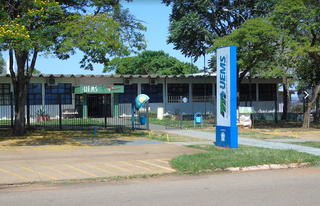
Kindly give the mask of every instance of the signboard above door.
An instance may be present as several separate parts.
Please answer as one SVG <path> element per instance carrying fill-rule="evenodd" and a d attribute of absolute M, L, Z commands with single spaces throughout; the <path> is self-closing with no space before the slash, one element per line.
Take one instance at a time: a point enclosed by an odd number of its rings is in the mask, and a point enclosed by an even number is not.
<path fill-rule="evenodd" d="M 86 86 L 78 86 L 74 87 L 74 93 L 109 93 L 124 93 L 124 86 L 122 85 L 115 85 L 117 86 L 111 85 L 102 85 L 96 86 L 88 85 Z"/>

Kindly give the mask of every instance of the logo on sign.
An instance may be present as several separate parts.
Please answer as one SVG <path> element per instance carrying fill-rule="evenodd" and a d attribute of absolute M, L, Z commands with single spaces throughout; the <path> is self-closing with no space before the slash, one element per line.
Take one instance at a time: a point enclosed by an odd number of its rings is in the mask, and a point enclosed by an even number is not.
<path fill-rule="evenodd" d="M 226 94 L 223 90 L 220 94 L 220 114 L 224 117 L 225 117 L 226 111 Z"/>
<path fill-rule="evenodd" d="M 107 87 L 103 87 L 103 89 L 106 88 L 107 88 L 107 89 L 109 92 L 112 91 L 120 89 L 121 88 L 113 88 L 113 86 L 105 86 Z"/>
<path fill-rule="evenodd" d="M 225 133 L 223 131 L 221 134 L 221 141 L 225 141 Z"/>
<path fill-rule="evenodd" d="M 97 86 L 85 86 L 84 85 L 83 90 L 84 93 L 97 92 L 98 90 Z"/>
<path fill-rule="evenodd" d="M 223 90 L 227 89 L 226 88 L 226 57 L 224 56 L 220 56 L 220 88 Z M 222 91 L 220 94 L 220 114 L 224 117 L 225 117 L 227 110 L 227 96 L 225 91 Z"/>

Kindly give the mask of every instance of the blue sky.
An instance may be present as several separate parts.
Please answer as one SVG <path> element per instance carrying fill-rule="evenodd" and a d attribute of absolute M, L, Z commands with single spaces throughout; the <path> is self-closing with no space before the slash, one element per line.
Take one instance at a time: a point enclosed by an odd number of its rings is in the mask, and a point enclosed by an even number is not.
<path fill-rule="evenodd" d="M 151 50 L 156 51 L 162 50 L 167 53 L 171 56 L 175 57 L 181 61 L 186 62 L 191 62 L 191 58 L 185 58 L 181 53 L 181 52 L 173 49 L 173 44 L 167 44 L 166 41 L 168 35 L 169 17 L 171 11 L 171 7 L 167 7 L 166 5 L 161 3 L 161 0 L 133 0 L 133 2 L 128 3 L 124 1 L 120 1 L 125 7 L 129 8 L 130 12 L 138 19 L 143 21 L 145 26 L 147 27 L 147 31 L 144 33 L 147 41 L 147 50 Z M 56 58 L 51 57 L 47 58 L 40 56 L 37 61 L 35 67 L 43 73 L 48 74 L 102 74 L 103 66 L 96 64 L 94 67 L 94 71 L 90 71 L 81 69 L 79 63 L 82 57 L 81 53 L 72 56 L 67 60 L 60 60 Z M 204 62 L 202 56 L 195 64 L 199 69 L 203 69 Z M 7 54 L 3 56 L 6 58 Z M 209 54 L 207 58 L 209 58 Z"/>

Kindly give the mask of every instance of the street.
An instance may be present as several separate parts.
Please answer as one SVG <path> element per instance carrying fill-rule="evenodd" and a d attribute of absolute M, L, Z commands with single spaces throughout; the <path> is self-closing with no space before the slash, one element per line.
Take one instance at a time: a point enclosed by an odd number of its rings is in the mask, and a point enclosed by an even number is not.
<path fill-rule="evenodd" d="M 144 179 L 135 179 L 101 183 L 62 185 L 37 185 L 25 186 L 18 188 L 2 188 L 0 191 L 0 205 L 30 205 L 34 206 L 47 205 L 126 205 L 230 205 L 309 205 L 320 205 L 320 167 L 307 168 L 243 172 L 196 176 L 174 176 Z"/>

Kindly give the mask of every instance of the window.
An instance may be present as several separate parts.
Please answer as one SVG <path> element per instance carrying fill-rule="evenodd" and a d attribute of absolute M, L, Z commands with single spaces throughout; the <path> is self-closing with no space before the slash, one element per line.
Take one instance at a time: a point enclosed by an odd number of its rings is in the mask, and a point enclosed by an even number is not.
<path fill-rule="evenodd" d="M 277 89 L 276 84 L 259 84 L 259 101 L 275 101 L 277 98 Z"/>
<path fill-rule="evenodd" d="M 0 84 L 0 105 L 11 105 L 11 101 L 10 94 L 11 96 L 10 89 L 10 84 Z"/>
<path fill-rule="evenodd" d="M 193 84 L 192 87 L 192 94 L 193 102 L 206 102 L 210 101 L 213 97 L 212 94 L 212 84 L 210 83 L 206 83 L 208 84 Z M 205 90 L 206 87 L 206 92 Z"/>
<path fill-rule="evenodd" d="M 150 98 L 149 102 L 152 103 L 162 103 L 163 101 L 163 84 L 154 85 L 146 84 L 141 84 L 141 93 L 144 94 L 148 95 Z"/>
<path fill-rule="evenodd" d="M 137 91 L 137 84 L 133 84 L 131 85 L 124 85 L 124 89 L 124 93 L 120 93 L 118 94 L 119 102 L 120 103 L 132 103 L 137 96 L 138 92 Z M 117 85 L 122 85 L 124 84 L 114 84 Z"/>
<path fill-rule="evenodd" d="M 56 86 L 50 86 L 46 84 L 45 87 L 45 104 L 49 105 L 52 104 L 59 104 L 59 95 L 61 99 L 61 104 L 72 104 L 72 91 L 71 84 L 59 84 Z"/>
<path fill-rule="evenodd" d="M 189 97 L 189 84 L 168 84 L 168 102 L 179 102 L 181 96 L 184 97 Z"/>
<path fill-rule="evenodd" d="M 28 88 L 29 98 L 28 96 L 29 100 L 29 104 L 32 105 L 41 105 L 42 103 L 42 84 L 38 83 L 40 84 L 29 84 L 29 90 Z"/>
<path fill-rule="evenodd" d="M 249 84 L 241 84 L 240 87 L 240 101 L 250 101 Z M 251 93 L 252 101 L 256 101 L 256 84 L 251 84 Z"/>

